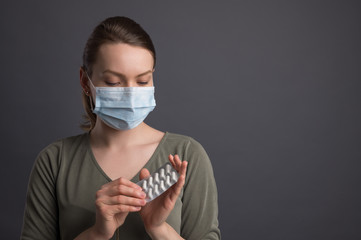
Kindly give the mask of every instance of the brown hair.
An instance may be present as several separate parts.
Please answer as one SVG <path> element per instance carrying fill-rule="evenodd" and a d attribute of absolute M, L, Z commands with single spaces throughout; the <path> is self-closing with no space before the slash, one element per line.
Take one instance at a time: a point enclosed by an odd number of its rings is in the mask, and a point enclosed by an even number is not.
<path fill-rule="evenodd" d="M 150 37 L 141 26 L 130 18 L 117 16 L 108 18 L 101 22 L 93 31 L 86 43 L 83 55 L 83 69 L 91 78 L 92 74 L 92 69 L 93 65 L 96 61 L 98 51 L 101 45 L 108 43 L 125 43 L 134 46 L 142 47 L 150 51 L 153 57 L 155 67 L 156 59 L 156 55 L 154 46 Z M 96 120 L 96 115 L 92 112 L 91 105 L 91 98 L 87 96 L 83 91 L 82 93 L 82 99 L 84 108 L 86 113 L 84 116 L 84 123 L 81 124 L 81 128 L 86 131 L 90 131 L 94 128 Z"/>

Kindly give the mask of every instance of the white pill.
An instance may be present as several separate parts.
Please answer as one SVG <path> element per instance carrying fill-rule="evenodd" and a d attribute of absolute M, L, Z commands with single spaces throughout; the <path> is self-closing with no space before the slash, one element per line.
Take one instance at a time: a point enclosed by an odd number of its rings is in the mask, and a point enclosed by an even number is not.
<path fill-rule="evenodd" d="M 170 164 L 167 164 L 166 167 L 166 172 L 169 173 L 170 173 L 172 168 Z"/>
<path fill-rule="evenodd" d="M 160 189 L 163 191 L 167 190 L 166 189 L 165 184 L 164 186 L 164 182 L 162 179 L 160 182 Z"/>
<path fill-rule="evenodd" d="M 152 187 L 154 186 L 153 181 L 153 177 L 151 177 L 153 176 L 149 177 L 148 182 L 149 186 Z"/>
<path fill-rule="evenodd" d="M 153 191 L 151 187 L 148 192 L 148 196 L 150 200 L 151 199 L 153 198 Z"/>
<path fill-rule="evenodd" d="M 171 175 L 172 177 L 173 182 L 176 182 L 178 180 L 178 176 L 177 176 L 176 172 L 173 171 Z"/>
<path fill-rule="evenodd" d="M 147 182 L 145 180 L 142 185 L 142 187 L 146 192 L 147 188 Z"/>
<path fill-rule="evenodd" d="M 163 168 L 161 169 L 160 170 L 160 177 L 161 179 L 165 179 L 165 172 Z"/>
<path fill-rule="evenodd" d="M 154 181 L 157 183 L 159 183 L 160 179 L 159 181 L 159 173 L 155 173 L 154 177 Z"/>
<path fill-rule="evenodd" d="M 170 178 L 169 174 L 166 178 L 166 185 L 169 186 L 171 185 Z"/>
<path fill-rule="evenodd" d="M 155 185 L 154 192 L 155 195 L 159 195 L 160 194 L 159 191 L 158 185 L 159 184 Z"/>

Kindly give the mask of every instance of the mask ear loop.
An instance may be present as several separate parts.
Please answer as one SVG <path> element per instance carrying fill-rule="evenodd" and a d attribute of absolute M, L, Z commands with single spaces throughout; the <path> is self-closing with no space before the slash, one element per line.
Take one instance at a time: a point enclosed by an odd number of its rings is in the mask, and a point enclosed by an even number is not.
<path fill-rule="evenodd" d="M 92 96 L 91 92 L 90 91 L 90 95 L 88 95 L 90 103 L 91 109 L 93 112 L 94 110 L 94 108 Z M 93 88 L 96 89 L 91 80 L 87 72 L 87 71 L 84 70 L 85 73 L 88 79 L 88 80 Z"/>
<path fill-rule="evenodd" d="M 92 112 L 94 111 L 94 107 L 93 103 L 92 96 L 89 96 L 89 99 Z"/>

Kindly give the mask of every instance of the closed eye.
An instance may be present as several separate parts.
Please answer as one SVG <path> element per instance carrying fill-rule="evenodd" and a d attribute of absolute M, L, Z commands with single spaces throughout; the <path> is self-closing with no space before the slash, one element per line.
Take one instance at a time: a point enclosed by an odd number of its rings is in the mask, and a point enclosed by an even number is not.
<path fill-rule="evenodd" d="M 106 85 L 111 86 L 116 86 L 120 84 L 120 82 L 112 83 L 114 82 L 106 82 L 105 81 Z"/>
<path fill-rule="evenodd" d="M 149 83 L 147 82 L 138 82 L 139 85 L 147 85 Z"/>

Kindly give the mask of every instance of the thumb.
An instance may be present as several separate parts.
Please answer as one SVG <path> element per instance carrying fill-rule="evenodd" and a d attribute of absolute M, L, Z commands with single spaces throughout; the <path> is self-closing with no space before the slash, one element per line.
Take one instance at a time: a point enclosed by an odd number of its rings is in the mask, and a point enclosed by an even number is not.
<path fill-rule="evenodd" d="M 141 179 L 139 180 L 142 180 L 146 178 L 150 175 L 149 171 L 145 168 L 143 168 L 140 172 L 139 178 Z"/>

